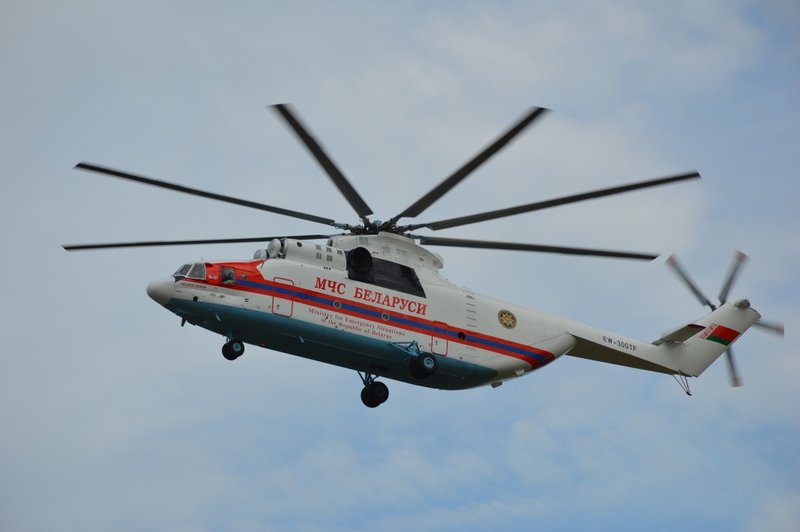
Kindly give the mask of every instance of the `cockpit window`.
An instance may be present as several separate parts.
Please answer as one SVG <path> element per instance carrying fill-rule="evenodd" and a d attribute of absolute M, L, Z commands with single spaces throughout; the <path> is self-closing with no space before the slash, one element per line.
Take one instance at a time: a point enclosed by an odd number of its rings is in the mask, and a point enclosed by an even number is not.
<path fill-rule="evenodd" d="M 173 277 L 177 280 L 181 279 L 186 277 L 186 276 L 189 272 L 192 266 L 191 264 L 186 264 L 182 266 L 173 274 Z"/>
<path fill-rule="evenodd" d="M 192 265 L 192 266 L 187 276 L 189 278 L 205 280 L 206 276 L 206 271 L 204 263 L 196 263 Z"/>
<path fill-rule="evenodd" d="M 205 263 L 195 263 L 193 264 L 185 264 L 174 273 L 173 276 L 177 281 L 184 278 L 190 278 L 194 279 L 205 280 L 206 276 Z"/>

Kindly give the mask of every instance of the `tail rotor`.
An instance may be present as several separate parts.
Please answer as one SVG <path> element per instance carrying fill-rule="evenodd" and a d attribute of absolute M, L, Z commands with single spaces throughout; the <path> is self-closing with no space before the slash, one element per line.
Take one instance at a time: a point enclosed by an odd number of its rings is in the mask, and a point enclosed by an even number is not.
<path fill-rule="evenodd" d="M 748 260 L 748 256 L 740 251 L 736 251 L 728 273 L 721 287 L 718 297 L 720 305 L 724 305 L 744 266 Z M 717 308 L 700 290 L 679 262 L 676 256 L 672 255 L 667 260 L 667 264 L 695 296 L 702 305 L 707 306 L 713 311 Z M 742 387 L 742 381 L 739 375 L 731 346 L 725 352 L 730 382 L 732 387 Z M 753 324 L 760 328 L 777 334 L 782 337 L 784 333 L 783 323 L 768 321 L 762 319 Z"/>

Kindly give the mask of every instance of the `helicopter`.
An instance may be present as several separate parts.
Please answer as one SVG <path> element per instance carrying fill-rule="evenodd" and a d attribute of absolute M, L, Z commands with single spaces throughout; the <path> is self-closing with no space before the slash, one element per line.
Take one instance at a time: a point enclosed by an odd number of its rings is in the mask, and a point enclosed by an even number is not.
<path fill-rule="evenodd" d="M 565 354 L 577 357 L 671 375 L 690 396 L 689 377 L 697 377 L 725 352 L 733 386 L 741 385 L 730 346 L 754 324 L 782 334 L 782 325 L 764 321 L 747 299 L 726 300 L 747 256 L 739 252 L 719 294 L 720 306 L 715 306 L 703 295 L 673 255 L 667 262 L 711 313 L 663 334 L 653 342 L 638 340 L 473 292 L 442 277 L 443 257 L 427 248 L 431 246 L 523 251 L 650 261 L 661 254 L 439 237 L 414 233 L 424 229 L 436 231 L 613 195 L 701 178 L 695 171 L 432 222 L 408 223 L 400 221 L 417 217 L 549 111 L 534 106 L 490 144 L 410 206 L 385 221 L 372 218 L 372 210 L 288 104 L 270 106 L 307 149 L 358 216 L 359 222 L 351 225 L 320 216 L 189 187 L 86 162 L 77 163 L 77 169 L 330 226 L 341 232 L 330 234 L 279 235 L 248 238 L 124 242 L 64 245 L 66 251 L 181 245 L 257 242 L 263 244 L 250 260 L 190 261 L 179 267 L 173 275 L 148 283 L 146 294 L 182 320 L 223 336 L 222 356 L 231 362 L 243 355 L 247 344 L 355 370 L 362 381 L 361 401 L 372 409 L 388 400 L 389 388 L 379 377 L 436 389 L 457 390 L 487 385 L 496 387 L 546 366 Z"/>

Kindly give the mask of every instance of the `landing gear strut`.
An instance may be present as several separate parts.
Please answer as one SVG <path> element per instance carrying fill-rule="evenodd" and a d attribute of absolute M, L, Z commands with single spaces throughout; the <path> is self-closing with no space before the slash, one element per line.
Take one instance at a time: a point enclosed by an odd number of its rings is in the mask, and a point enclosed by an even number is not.
<path fill-rule="evenodd" d="M 229 339 L 222 347 L 222 353 L 225 359 L 232 361 L 236 359 L 241 356 L 244 352 L 245 348 L 244 344 L 241 340 L 235 339 Z"/>
<path fill-rule="evenodd" d="M 376 381 L 376 376 L 368 373 L 357 372 L 365 385 L 361 392 L 361 399 L 364 405 L 370 408 L 374 408 L 385 402 L 389 396 L 389 388 L 382 382 Z"/>

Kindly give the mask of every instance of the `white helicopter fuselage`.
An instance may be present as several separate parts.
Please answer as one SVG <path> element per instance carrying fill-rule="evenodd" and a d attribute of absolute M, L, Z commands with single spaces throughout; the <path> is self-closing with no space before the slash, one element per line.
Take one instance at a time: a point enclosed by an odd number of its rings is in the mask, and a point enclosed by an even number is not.
<path fill-rule="evenodd" d="M 250 344 L 357 370 L 364 384 L 360 399 L 371 409 L 388 400 L 389 388 L 375 378 L 384 377 L 438 389 L 462 389 L 488 384 L 496 386 L 549 364 L 564 354 L 673 375 L 689 394 L 687 377 L 699 375 L 725 351 L 734 386 L 740 384 L 728 346 L 761 317 L 745 298 L 729 304 L 726 299 L 746 257 L 739 252 L 721 291 L 719 309 L 702 294 L 672 256 L 668 262 L 700 301 L 713 311 L 705 317 L 677 328 L 650 344 L 480 295 L 446 281 L 439 273 L 443 259 L 421 245 L 550 253 L 653 261 L 659 254 L 600 249 L 413 235 L 418 228 L 437 231 L 603 197 L 700 178 L 696 171 L 626 184 L 447 219 L 417 223 L 413 221 L 548 111 L 534 106 L 501 135 L 411 205 L 385 221 L 372 220 L 373 211 L 290 107 L 281 103 L 271 107 L 309 151 L 361 221 L 355 226 L 322 216 L 194 188 L 80 161 L 76 168 L 116 178 L 312 222 L 347 231 L 342 235 L 298 235 L 282 238 L 269 237 L 123 242 L 65 245 L 67 251 L 140 247 L 253 242 L 270 242 L 249 261 L 188 263 L 170 278 L 150 283 L 147 294 L 183 320 L 227 337 L 221 352 L 228 361 L 238 358 Z M 781 324 L 760 324 L 782 334 Z M 310 243 L 327 238 L 326 245 Z"/>
<path fill-rule="evenodd" d="M 374 377 L 379 376 L 439 389 L 462 389 L 488 384 L 496 385 L 545 366 L 565 353 L 597 360 L 671 374 L 698 376 L 729 344 L 760 317 L 745 301 L 726 305 L 704 318 L 677 330 L 654 343 L 644 342 L 487 297 L 450 283 L 440 275 L 442 259 L 404 236 L 382 232 L 377 235 L 349 235 L 330 238 L 326 246 L 292 239 L 274 240 L 266 250 L 259 250 L 252 261 L 187 264 L 172 277 L 149 284 L 149 296 L 188 322 L 243 342 L 349 368 Z M 428 376 L 413 372 L 413 361 L 423 354 L 434 357 L 437 369 Z M 369 269 L 363 275 L 354 270 L 352 253 L 356 248 L 368 255 Z"/>

